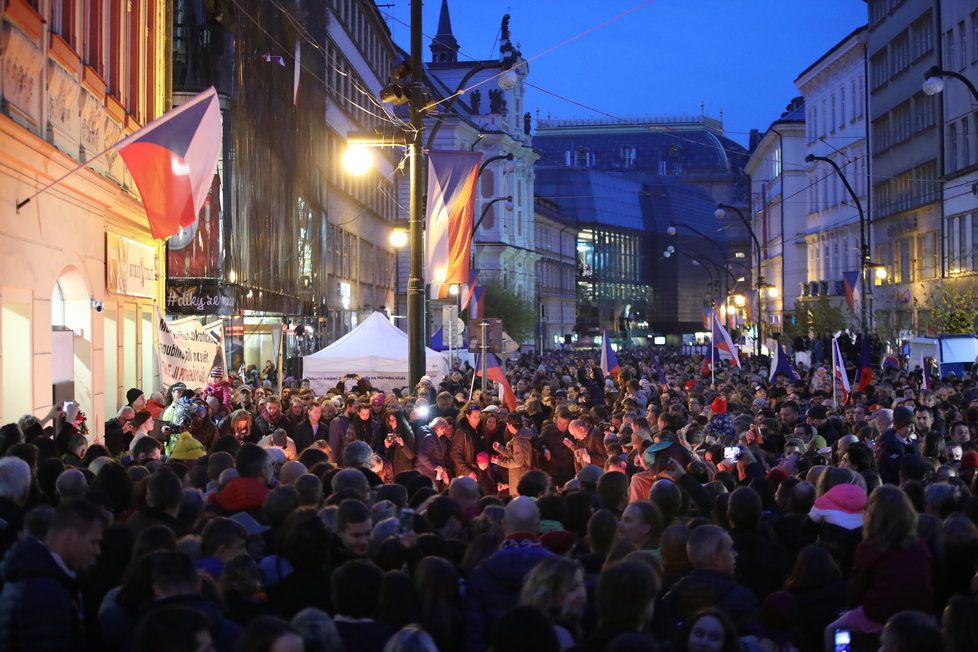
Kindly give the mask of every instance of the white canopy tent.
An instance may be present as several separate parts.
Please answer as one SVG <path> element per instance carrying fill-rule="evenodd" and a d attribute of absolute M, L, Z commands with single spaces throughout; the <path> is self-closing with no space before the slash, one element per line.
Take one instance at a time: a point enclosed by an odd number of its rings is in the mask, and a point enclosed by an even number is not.
<path fill-rule="evenodd" d="M 349 374 L 354 373 L 368 379 L 373 386 L 388 393 L 391 389 L 405 387 L 408 383 L 408 353 L 409 345 L 407 335 L 395 326 L 380 312 L 374 312 L 349 333 L 318 352 L 303 357 L 303 378 L 309 379 L 312 388 L 318 394 L 327 393 Z M 447 373 L 447 364 L 442 354 L 425 347 L 425 371 L 436 386 Z"/>

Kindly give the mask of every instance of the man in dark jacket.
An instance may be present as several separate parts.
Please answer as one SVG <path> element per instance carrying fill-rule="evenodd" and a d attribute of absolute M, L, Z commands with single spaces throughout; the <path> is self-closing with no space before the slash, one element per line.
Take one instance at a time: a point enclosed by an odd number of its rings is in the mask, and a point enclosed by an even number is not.
<path fill-rule="evenodd" d="M 700 610 L 709 607 L 715 607 L 724 610 L 736 622 L 742 626 L 752 621 L 759 606 L 756 595 L 749 589 L 737 583 L 734 577 L 736 562 L 736 554 L 733 541 L 728 533 L 716 525 L 704 525 L 693 530 L 687 543 L 687 553 L 694 570 L 676 583 L 663 599 L 662 607 L 666 612 L 664 620 L 676 628 Z"/>
<path fill-rule="evenodd" d="M 732 539 L 737 560 L 735 576 L 738 582 L 751 589 L 762 600 L 775 591 L 780 590 L 789 570 L 787 553 L 783 547 L 773 540 L 773 532 L 769 538 L 770 527 L 761 524 L 762 502 L 757 492 L 749 487 L 739 487 L 729 497 L 727 515 L 731 528 L 730 535 Z"/>
<path fill-rule="evenodd" d="M 103 530 L 107 525 L 106 515 L 96 506 L 84 499 L 63 503 L 56 509 L 44 541 L 28 537 L 15 544 L 4 561 L 2 572 L 5 584 L 0 597 L 0 649 L 10 652 L 83 650 L 87 646 L 81 615 L 81 602 L 76 573 L 87 571 L 98 558 Z"/>
<path fill-rule="evenodd" d="M 453 436 L 449 456 L 453 466 L 455 476 L 469 476 L 476 480 L 476 455 L 478 451 L 479 431 L 481 416 L 481 407 L 476 403 L 469 403 L 463 409 L 456 420 L 456 425 Z"/>
<path fill-rule="evenodd" d="M 569 425 L 573 418 L 572 413 L 564 407 L 557 411 L 555 422 L 544 427 L 540 437 L 540 445 L 542 458 L 540 461 L 541 469 L 550 475 L 555 486 L 561 486 L 575 476 L 574 453 L 565 445 L 564 440 L 570 438 Z"/>
<path fill-rule="evenodd" d="M 513 499 L 506 505 L 503 526 L 505 537 L 498 551 L 480 564 L 473 572 L 467 587 L 464 602 L 466 633 L 466 650 L 473 652 L 486 650 L 490 632 L 497 620 L 517 602 L 525 577 L 541 560 L 554 555 L 539 542 L 539 511 L 533 499 L 521 496 Z"/>
<path fill-rule="evenodd" d="M 16 457 L 2 457 L 0 461 L 0 560 L 8 549 L 15 544 L 23 526 L 25 507 L 30 494 L 32 483 L 32 475 L 30 467 L 24 460 Z"/>
<path fill-rule="evenodd" d="M 902 406 L 893 410 L 893 426 L 883 434 L 880 440 L 878 466 L 879 473 L 884 483 L 895 484 L 900 484 L 899 472 L 904 459 L 910 457 L 919 457 L 919 452 L 915 441 L 910 438 L 914 422 L 914 414 L 911 408 Z"/>
<path fill-rule="evenodd" d="M 448 462 L 448 453 L 451 445 L 450 432 L 450 424 L 442 417 L 436 417 L 429 425 L 421 428 L 418 434 L 416 462 L 416 469 L 422 474 L 432 479 L 437 485 L 446 486 L 450 480 L 447 470 Z"/>

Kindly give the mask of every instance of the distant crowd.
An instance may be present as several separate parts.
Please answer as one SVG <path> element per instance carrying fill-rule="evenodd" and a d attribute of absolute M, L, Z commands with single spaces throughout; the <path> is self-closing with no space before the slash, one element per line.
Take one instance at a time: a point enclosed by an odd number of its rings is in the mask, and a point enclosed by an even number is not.
<path fill-rule="evenodd" d="M 355 372 L 327 392 L 315 392 L 306 382 L 287 382 L 273 393 L 274 367 L 192 388 L 179 384 L 148 395 L 136 387 L 95 442 L 78 411 L 56 406 L 43 418 L 27 416 L 0 429 L 0 650 L 462 652 L 645 650 L 708 652 L 885 650 L 889 652 L 978 651 L 978 447 L 978 386 L 973 377 L 923 378 L 920 371 L 878 370 L 863 390 L 840 396 L 824 367 L 803 371 L 801 380 L 769 379 L 766 359 L 749 359 L 738 369 L 657 347 L 619 350 L 620 373 L 606 377 L 591 354 L 522 354 L 504 364 L 515 401 L 471 390 L 473 369 L 459 365 L 437 384 L 425 376 L 417 386 L 382 392 Z"/>

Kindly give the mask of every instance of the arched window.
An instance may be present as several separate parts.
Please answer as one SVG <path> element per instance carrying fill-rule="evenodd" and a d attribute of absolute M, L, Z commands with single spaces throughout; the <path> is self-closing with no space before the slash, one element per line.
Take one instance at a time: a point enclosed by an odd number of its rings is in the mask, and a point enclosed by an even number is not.
<path fill-rule="evenodd" d="M 65 328 L 65 300 L 63 291 L 60 282 L 57 282 L 52 292 L 51 303 L 51 319 L 53 328 Z"/>

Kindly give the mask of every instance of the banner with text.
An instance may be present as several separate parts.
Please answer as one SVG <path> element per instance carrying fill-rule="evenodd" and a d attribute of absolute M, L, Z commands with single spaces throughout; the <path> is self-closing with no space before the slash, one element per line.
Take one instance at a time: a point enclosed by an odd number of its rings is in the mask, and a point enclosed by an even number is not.
<path fill-rule="evenodd" d="M 160 380 L 164 385 L 169 386 L 177 382 L 182 382 L 192 389 L 205 387 L 209 383 L 211 370 L 214 366 L 219 346 L 196 318 L 191 317 L 169 322 L 165 320 L 157 307 L 155 313 L 157 324 L 160 373 Z"/>

